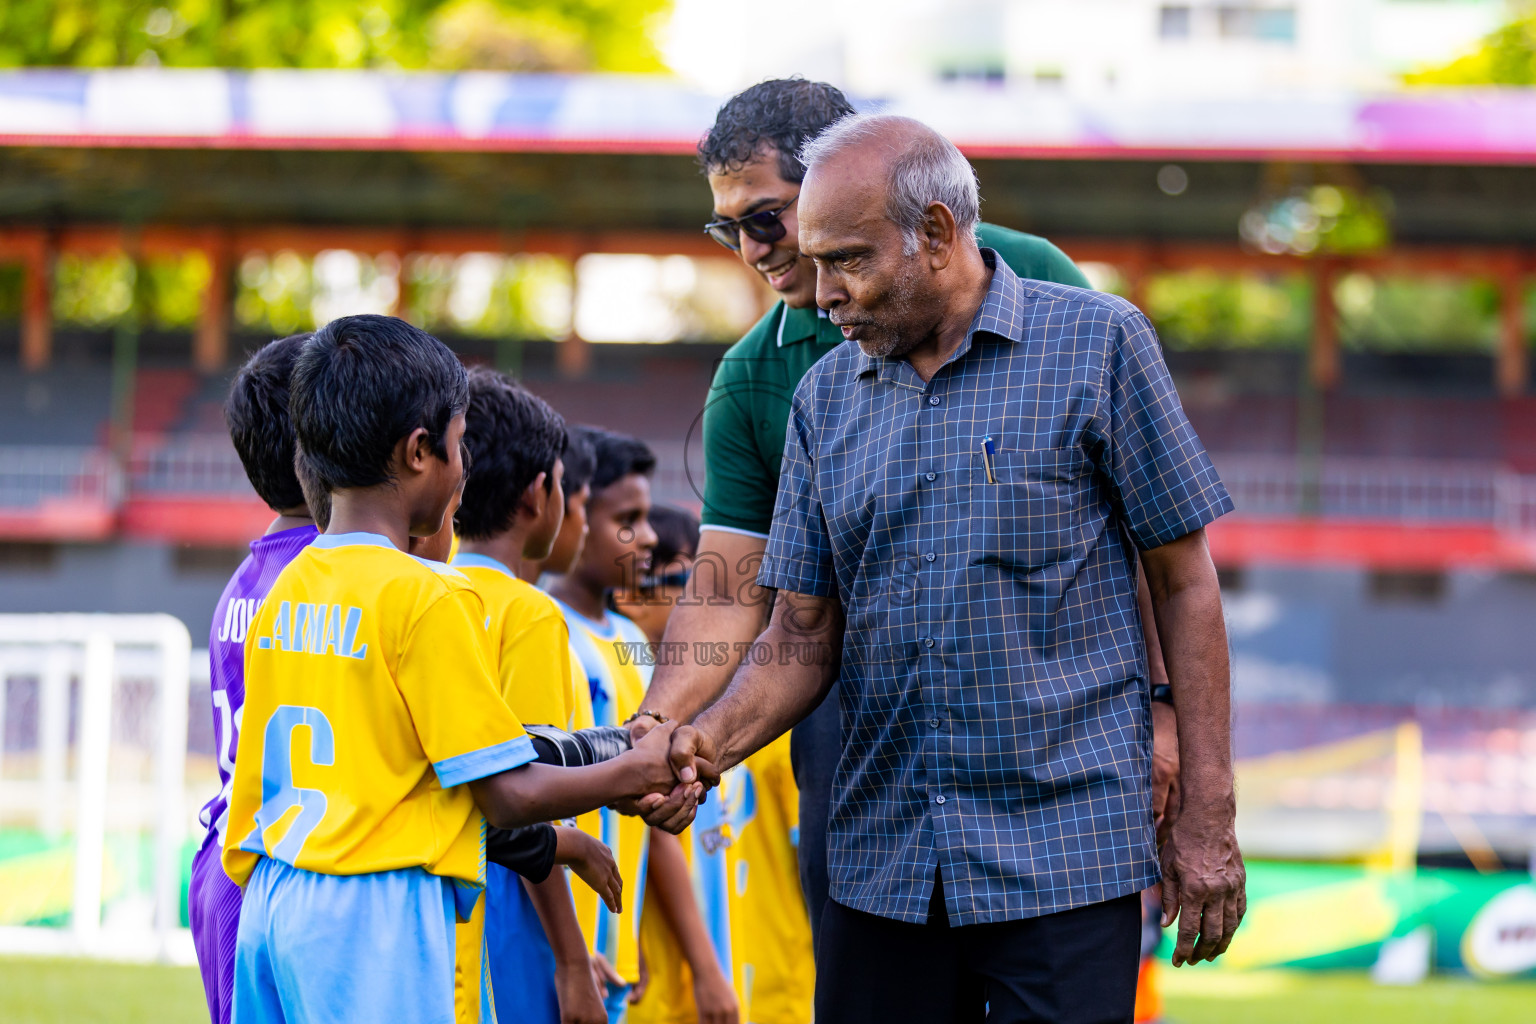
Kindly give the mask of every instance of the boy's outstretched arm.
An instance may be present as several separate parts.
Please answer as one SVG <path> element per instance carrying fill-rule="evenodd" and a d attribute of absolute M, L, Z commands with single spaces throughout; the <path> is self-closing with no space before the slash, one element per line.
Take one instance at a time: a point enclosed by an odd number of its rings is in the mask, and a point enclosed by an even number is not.
<path fill-rule="evenodd" d="M 632 749 L 611 760 L 592 765 L 572 768 L 533 763 L 468 782 L 478 807 L 493 826 L 504 829 L 568 818 L 623 800 L 631 800 L 652 794 L 673 798 L 668 802 L 682 807 L 678 815 L 691 821 L 702 788 L 695 785 L 679 787 L 668 758 L 668 746 L 673 728 L 671 724 L 640 740 Z"/>

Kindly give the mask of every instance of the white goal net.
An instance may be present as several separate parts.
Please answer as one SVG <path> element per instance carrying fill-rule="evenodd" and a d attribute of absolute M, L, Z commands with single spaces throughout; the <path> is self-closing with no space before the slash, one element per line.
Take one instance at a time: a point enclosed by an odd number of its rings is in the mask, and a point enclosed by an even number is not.
<path fill-rule="evenodd" d="M 190 641 L 186 627 L 170 615 L 0 615 L 0 953 L 39 953 L 190 962 L 193 950 L 183 922 L 183 871 L 195 806 L 186 786 Z"/>

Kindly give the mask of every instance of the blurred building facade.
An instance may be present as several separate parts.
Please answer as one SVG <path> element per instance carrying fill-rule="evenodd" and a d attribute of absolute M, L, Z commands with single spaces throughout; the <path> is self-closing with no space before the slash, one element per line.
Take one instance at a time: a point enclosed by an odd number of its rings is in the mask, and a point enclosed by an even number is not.
<path fill-rule="evenodd" d="M 1450 60 L 1499 25 L 1513 9 L 1509 0 L 1072 0 L 889 0 L 835 4 L 782 3 L 789 22 L 815 26 L 816 31 L 776 35 L 771 46 L 735 48 L 728 63 L 693 39 L 722 39 L 752 32 L 752 13 L 743 5 L 683 0 L 675 14 L 670 58 L 675 67 L 717 89 L 739 88 L 766 77 L 798 72 L 837 83 L 866 96 L 891 96 L 942 83 L 968 83 L 1086 97 L 1109 95 L 1219 97 L 1393 89 L 1401 72 Z"/>

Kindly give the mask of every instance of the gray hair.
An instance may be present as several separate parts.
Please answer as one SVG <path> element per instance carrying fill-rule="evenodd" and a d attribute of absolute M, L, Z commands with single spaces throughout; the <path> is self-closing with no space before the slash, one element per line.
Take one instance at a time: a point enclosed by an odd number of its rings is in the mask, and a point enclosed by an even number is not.
<path fill-rule="evenodd" d="M 852 145 L 880 138 L 892 129 L 910 129 L 900 141 L 901 151 L 891 159 L 886 206 L 887 217 L 905 233 L 904 253 L 911 256 L 920 247 L 923 225 L 929 205 L 937 201 L 949 209 L 956 220 L 957 236 L 974 241 L 980 206 L 979 187 L 974 169 L 951 141 L 915 119 L 890 115 L 852 114 L 835 121 L 801 148 L 800 158 L 808 173 Z"/>

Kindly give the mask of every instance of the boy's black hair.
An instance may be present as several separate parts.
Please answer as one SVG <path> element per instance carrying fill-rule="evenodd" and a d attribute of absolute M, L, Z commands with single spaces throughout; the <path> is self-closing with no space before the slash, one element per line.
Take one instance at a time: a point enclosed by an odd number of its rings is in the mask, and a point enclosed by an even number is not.
<path fill-rule="evenodd" d="M 299 455 L 312 482 L 326 491 L 379 485 L 390 480 L 390 462 L 395 445 L 419 426 L 427 430 L 434 454 L 447 461 L 446 435 L 451 419 L 464 411 L 468 400 L 467 371 L 452 351 L 437 338 L 396 317 L 367 314 L 339 318 L 318 329 L 299 355 L 291 381 L 290 410 L 299 446 Z"/>
<path fill-rule="evenodd" d="M 828 84 L 792 77 L 761 82 L 732 97 L 718 111 L 716 120 L 697 146 L 698 161 L 705 174 L 737 171 L 769 147 L 777 152 L 780 176 L 787 182 L 800 183 L 806 174 L 798 155 L 803 145 L 836 121 L 856 111 L 842 91 Z"/>
<path fill-rule="evenodd" d="M 656 465 L 656 457 L 650 448 L 642 441 L 635 437 L 599 428 L 584 428 L 594 445 L 595 465 L 590 483 L 594 495 L 627 475 L 638 474 L 649 476 L 653 473 Z"/>
<path fill-rule="evenodd" d="M 307 503 L 295 470 L 295 433 L 289 410 L 290 377 L 302 347 L 312 336 L 307 332 L 272 341 L 257 350 L 244 364 L 233 379 L 224 412 L 232 441 L 256 494 L 276 513 Z"/>
<path fill-rule="evenodd" d="M 482 541 L 511 528 L 520 497 L 541 472 L 546 474 L 546 492 L 553 488 L 555 463 L 562 457 L 568 440 L 564 419 L 540 399 L 506 375 L 482 366 L 469 373 L 469 394 L 464 441 L 473 464 L 455 520 L 462 538 Z"/>
<path fill-rule="evenodd" d="M 303 460 L 296 457 L 295 468 L 308 507 L 315 524 L 322 533 L 328 529 L 331 513 L 331 495 L 318 482 Z"/>
<path fill-rule="evenodd" d="M 700 519 L 687 510 L 671 506 L 657 505 L 650 508 L 648 519 L 657 536 L 657 542 L 652 551 L 651 564 L 660 571 L 671 565 L 680 555 L 686 553 L 691 557 L 697 554 L 700 529 Z"/>
<path fill-rule="evenodd" d="M 591 482 L 596 464 L 595 446 L 591 436 L 592 428 L 581 426 L 569 426 L 567 432 L 567 441 L 563 457 L 564 469 L 564 487 L 567 498 Z"/>

